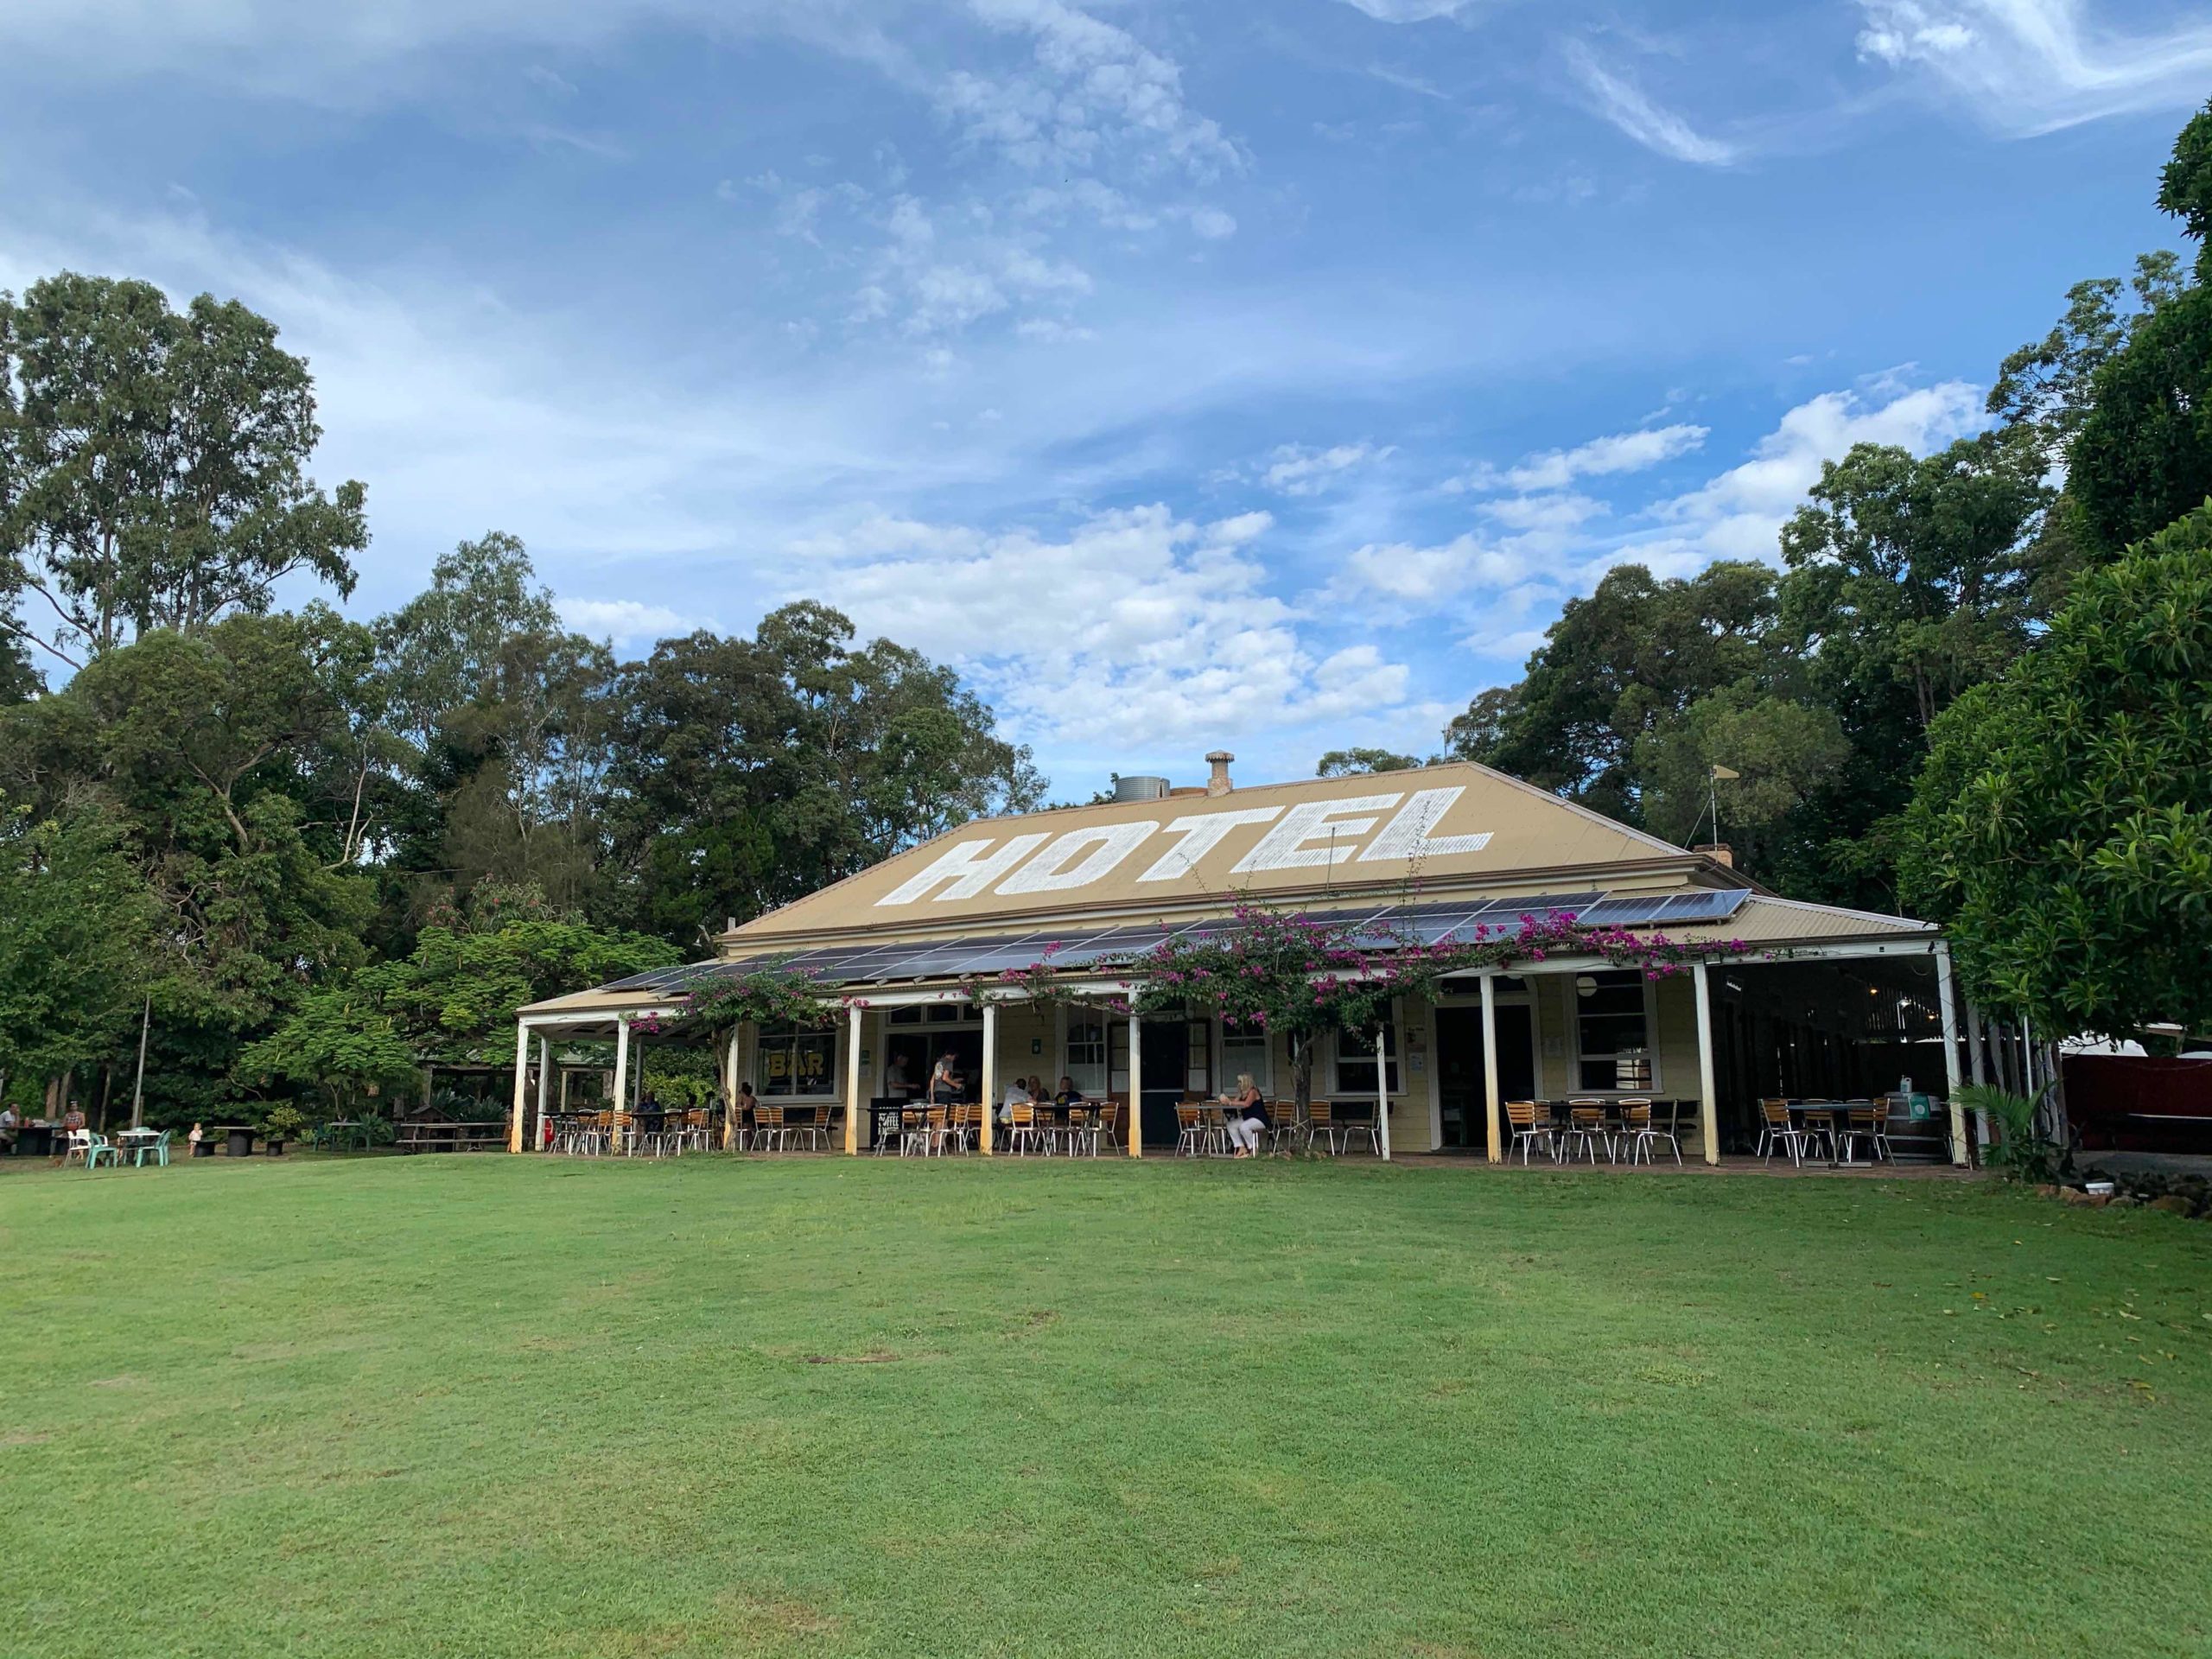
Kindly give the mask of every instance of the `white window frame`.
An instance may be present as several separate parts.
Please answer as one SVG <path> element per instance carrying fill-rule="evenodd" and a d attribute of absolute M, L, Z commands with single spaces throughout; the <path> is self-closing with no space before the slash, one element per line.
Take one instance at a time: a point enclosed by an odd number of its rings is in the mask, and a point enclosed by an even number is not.
<path fill-rule="evenodd" d="M 835 1101 L 842 1098 L 839 1081 L 843 1073 L 844 1049 L 849 1036 L 842 1022 L 826 1029 L 793 1027 L 783 1032 L 761 1032 L 756 1036 L 749 1074 L 758 1078 L 759 1096 L 766 1103 L 808 1103 Z M 827 1088 L 816 1093 L 771 1093 L 767 1085 L 766 1055 L 779 1042 L 788 1046 L 795 1054 L 798 1039 L 803 1037 L 829 1036 L 832 1048 L 826 1077 Z"/>
<path fill-rule="evenodd" d="M 1568 1003 L 1567 1021 L 1571 1035 L 1570 1094 L 1579 1096 L 1637 1096 L 1648 1093 L 1656 1096 L 1663 1093 L 1662 1049 L 1658 1016 L 1656 982 L 1645 976 L 1643 980 L 1647 1052 L 1650 1058 L 1651 1081 L 1647 1089 L 1586 1088 L 1581 1085 L 1584 1058 L 1579 992 L 1576 982 L 1583 973 L 1643 972 L 1638 969 L 1616 969 L 1609 967 L 1561 976 Z"/>
<path fill-rule="evenodd" d="M 1112 1092 L 1113 1042 L 1113 1018 L 1103 1011 L 1062 1007 L 1058 1012 L 1058 1066 L 1052 1084 L 1056 1088 L 1058 1076 L 1067 1076 L 1085 1096 L 1103 1096 Z M 1096 1064 L 1098 1080 L 1096 1088 L 1074 1073 L 1069 1033 L 1071 1020 L 1098 1027 L 1100 1058 Z"/>
<path fill-rule="evenodd" d="M 1224 1021 L 1215 1022 L 1216 1065 L 1214 1073 L 1224 1092 L 1233 1087 L 1239 1066 L 1231 1063 L 1230 1057 L 1232 1046 L 1256 1045 L 1257 1064 L 1248 1066 L 1262 1096 L 1274 1099 L 1273 1072 L 1274 1039 L 1271 1032 L 1246 1027 L 1232 1032 Z"/>
<path fill-rule="evenodd" d="M 1403 1018 L 1399 999 L 1394 998 L 1388 1015 L 1390 1034 L 1385 1093 L 1394 1098 L 1404 1094 Z M 1371 1085 L 1347 1086 L 1342 1077 L 1343 1045 L 1347 1037 L 1357 1035 L 1345 1027 L 1338 1027 L 1329 1050 L 1331 1097 L 1373 1098 L 1376 1091 Z M 1364 1063 L 1372 1065 L 1372 1042 L 1368 1042 L 1369 1057 Z M 1388 1086 L 1394 1080 L 1396 1086 Z"/>

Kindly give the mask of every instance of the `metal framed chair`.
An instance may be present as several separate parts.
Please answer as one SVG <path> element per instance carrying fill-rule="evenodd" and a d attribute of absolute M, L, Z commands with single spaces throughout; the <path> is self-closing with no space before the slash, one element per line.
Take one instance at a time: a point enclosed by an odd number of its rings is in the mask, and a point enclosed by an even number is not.
<path fill-rule="evenodd" d="M 1363 1137 L 1369 1141 L 1370 1152 L 1378 1158 L 1381 1154 L 1380 1141 L 1380 1105 L 1372 1109 L 1368 1116 L 1349 1118 L 1338 1117 L 1336 1123 L 1339 1152 L 1350 1152 L 1356 1138 Z"/>
<path fill-rule="evenodd" d="M 1605 1122 L 1605 1109 L 1603 1102 L 1593 1097 L 1576 1097 L 1569 1100 L 1566 1147 L 1566 1158 L 1571 1162 L 1578 1150 L 1586 1154 L 1590 1162 L 1594 1165 L 1599 1147 L 1604 1147 L 1609 1162 L 1614 1160 L 1615 1147 L 1613 1138 Z"/>
<path fill-rule="evenodd" d="M 1529 1164 L 1532 1150 L 1539 1145 L 1555 1163 L 1560 1159 L 1560 1139 L 1548 1115 L 1535 1101 L 1515 1101 L 1505 1103 L 1507 1120 L 1511 1131 L 1512 1145 L 1521 1150 L 1525 1168 Z"/>
<path fill-rule="evenodd" d="M 1647 1100 L 1624 1099 L 1621 1103 L 1623 1122 L 1628 1142 L 1628 1160 L 1632 1164 L 1639 1160 L 1648 1163 L 1656 1161 L 1656 1146 L 1662 1142 L 1669 1146 L 1679 1166 L 1682 1162 L 1680 1144 L 1671 1125 L 1662 1126 L 1655 1118 L 1652 1103 Z"/>
<path fill-rule="evenodd" d="M 1821 1106 L 1806 1106 L 1800 1109 L 1800 1132 L 1806 1151 L 1831 1163 L 1839 1156 L 1838 1109 L 1831 1103 Z"/>
<path fill-rule="evenodd" d="M 1199 1157 L 1209 1150 L 1209 1130 L 1197 1105 L 1178 1105 L 1175 1109 L 1179 1135 L 1175 1156 Z"/>
<path fill-rule="evenodd" d="M 1755 1154 L 1768 1164 L 1777 1147 L 1788 1154 L 1794 1166 L 1802 1166 L 1804 1144 L 1802 1134 L 1790 1118 L 1787 1102 L 1780 1098 L 1764 1098 L 1759 1102 L 1762 1116 L 1762 1128 Z"/>
<path fill-rule="evenodd" d="M 1331 1156 L 1338 1152 L 1338 1127 L 1331 1102 L 1318 1099 L 1309 1103 L 1305 1143 L 1310 1151 L 1318 1140 Z"/>
<path fill-rule="evenodd" d="M 1048 1156 L 1051 1149 L 1048 1135 L 1039 1126 L 1033 1103 L 1016 1103 L 1008 1109 L 1009 1147 L 1018 1156 L 1027 1155 L 1032 1149 Z"/>

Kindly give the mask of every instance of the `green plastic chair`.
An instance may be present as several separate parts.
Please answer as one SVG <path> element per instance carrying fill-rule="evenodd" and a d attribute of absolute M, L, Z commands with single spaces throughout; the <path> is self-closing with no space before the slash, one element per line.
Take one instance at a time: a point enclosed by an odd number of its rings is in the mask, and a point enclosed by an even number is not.
<path fill-rule="evenodd" d="M 159 1166 L 167 1166 L 169 1162 L 169 1147 L 174 1130 L 162 1130 L 156 1140 L 150 1143 L 142 1142 L 132 1150 L 134 1165 L 143 1166 L 150 1156 Z"/>
<path fill-rule="evenodd" d="M 103 1135 L 94 1132 L 88 1132 L 85 1147 L 86 1167 L 89 1170 L 98 1166 L 104 1156 L 111 1167 L 121 1167 L 121 1151 Z"/>

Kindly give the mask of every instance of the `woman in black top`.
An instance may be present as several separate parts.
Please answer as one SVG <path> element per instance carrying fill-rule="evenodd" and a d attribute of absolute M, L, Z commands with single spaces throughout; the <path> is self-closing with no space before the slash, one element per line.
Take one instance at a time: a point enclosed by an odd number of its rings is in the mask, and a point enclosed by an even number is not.
<path fill-rule="evenodd" d="M 1255 1156 L 1269 1126 L 1266 1103 L 1250 1074 L 1239 1074 L 1236 1093 L 1224 1096 L 1228 1135 L 1236 1149 L 1234 1154 L 1237 1159 Z"/>

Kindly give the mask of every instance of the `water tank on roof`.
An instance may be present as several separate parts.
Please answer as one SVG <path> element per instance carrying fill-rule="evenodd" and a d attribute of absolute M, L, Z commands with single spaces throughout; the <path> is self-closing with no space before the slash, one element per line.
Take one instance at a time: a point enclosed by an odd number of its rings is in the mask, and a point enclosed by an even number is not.
<path fill-rule="evenodd" d="M 1161 777 L 1144 775 L 1123 775 L 1116 780 L 1114 798 L 1116 803 L 1143 802 L 1166 798 L 1169 791 L 1169 780 Z"/>

